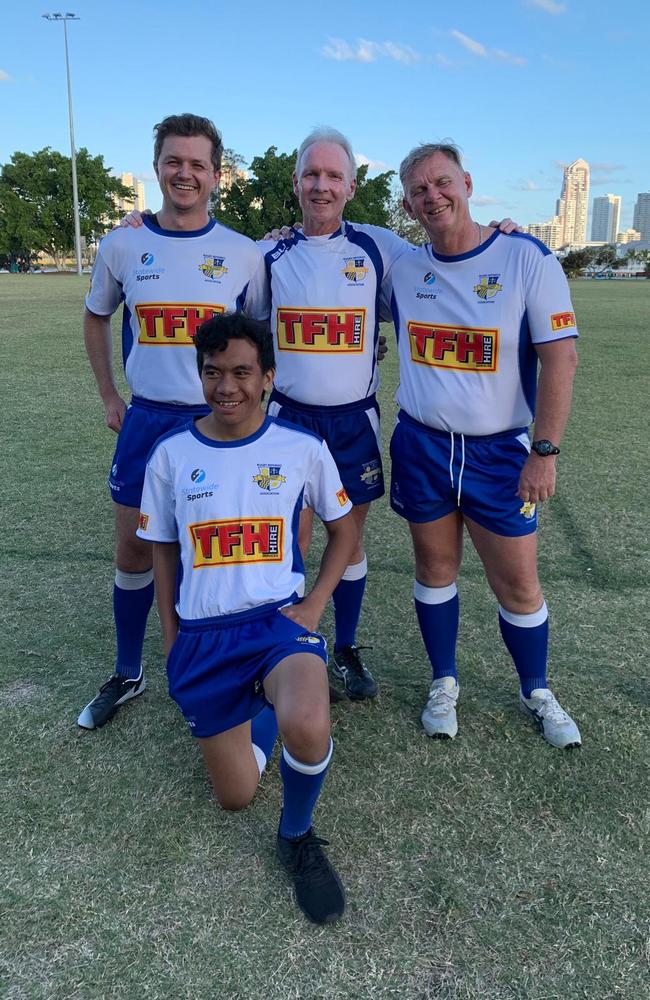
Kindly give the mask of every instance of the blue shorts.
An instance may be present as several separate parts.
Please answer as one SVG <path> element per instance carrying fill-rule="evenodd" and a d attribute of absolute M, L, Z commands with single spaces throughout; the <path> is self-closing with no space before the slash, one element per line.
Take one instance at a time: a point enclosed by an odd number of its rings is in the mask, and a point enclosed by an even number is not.
<path fill-rule="evenodd" d="M 471 436 L 437 430 L 422 424 L 401 411 L 389 446 L 392 460 L 391 505 L 394 511 L 412 523 L 434 522 L 458 508 L 461 513 L 493 533 L 505 536 L 522 536 L 535 532 L 537 525 L 536 505 L 522 501 L 517 495 L 520 474 L 530 452 L 529 436 L 525 428 L 514 429 L 495 435 Z"/>
<path fill-rule="evenodd" d="M 314 432 L 325 440 L 334 459 L 347 494 L 354 506 L 364 504 L 383 496 L 385 489 L 379 439 L 379 407 L 374 396 L 353 403 L 334 406 L 315 406 L 297 402 L 274 389 L 271 394 L 268 409 L 269 414 Z"/>
<path fill-rule="evenodd" d="M 174 404 L 159 403 L 134 396 L 126 412 L 118 438 L 108 482 L 113 502 L 138 509 L 140 505 L 147 459 L 154 444 L 163 435 L 175 429 L 179 429 L 195 418 L 211 412 L 207 406 L 185 406 Z"/>
<path fill-rule="evenodd" d="M 281 660 L 291 655 L 313 653 L 327 663 L 327 647 L 325 639 L 318 633 L 311 633 L 282 614 L 278 608 L 292 602 L 285 600 L 228 616 L 190 621 L 181 619 L 178 636 L 168 656 L 167 667 L 170 695 L 179 707 L 195 738 L 207 738 L 230 729 L 253 718 L 267 704 L 263 689 L 263 680 Z"/>

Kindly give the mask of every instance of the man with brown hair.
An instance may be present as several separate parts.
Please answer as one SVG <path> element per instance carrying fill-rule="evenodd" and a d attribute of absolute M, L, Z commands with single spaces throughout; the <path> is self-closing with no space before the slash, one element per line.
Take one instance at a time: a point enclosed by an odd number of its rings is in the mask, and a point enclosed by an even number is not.
<path fill-rule="evenodd" d="M 106 424 L 119 435 L 109 480 L 115 513 L 116 537 L 116 569 L 113 599 L 117 641 L 115 672 L 78 717 L 79 726 L 95 730 L 111 719 L 120 705 L 143 692 L 145 686 L 141 657 L 147 618 L 153 599 L 151 545 L 135 536 L 146 460 L 156 439 L 206 411 L 196 367 L 193 337 L 200 324 L 215 315 L 240 309 L 255 318 L 266 318 L 268 311 L 265 270 L 261 253 L 251 240 L 217 223 L 208 214 L 209 197 L 219 182 L 223 146 L 219 132 L 210 120 L 193 114 L 171 115 L 155 126 L 154 167 L 162 194 L 162 208 L 137 230 L 120 228 L 108 234 L 99 245 L 84 317 L 85 345 L 104 407 Z M 114 380 L 110 318 L 123 301 L 122 350 L 126 378 L 133 395 L 128 405 L 120 395 Z M 196 469 L 196 485 L 200 484 L 201 470 Z"/>

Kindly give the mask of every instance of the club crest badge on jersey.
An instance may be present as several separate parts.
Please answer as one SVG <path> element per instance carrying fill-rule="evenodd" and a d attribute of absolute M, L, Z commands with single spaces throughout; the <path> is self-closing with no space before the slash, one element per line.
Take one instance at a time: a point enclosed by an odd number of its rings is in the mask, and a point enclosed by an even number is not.
<path fill-rule="evenodd" d="M 344 265 L 342 272 L 350 284 L 358 284 L 364 281 L 369 269 L 365 265 L 365 257 L 356 257 L 344 258 Z"/>
<path fill-rule="evenodd" d="M 211 281 L 218 281 L 222 276 L 228 272 L 228 268 L 224 266 L 225 257 L 219 257 L 212 255 L 204 255 L 204 263 L 199 265 L 199 269 L 203 274 L 205 279 Z"/>
<path fill-rule="evenodd" d="M 472 288 L 480 300 L 485 302 L 492 301 L 495 297 L 502 289 L 502 285 L 498 283 L 499 274 L 483 274 L 479 276 L 479 282 Z"/>
<path fill-rule="evenodd" d="M 286 481 L 286 477 L 280 474 L 281 465 L 258 465 L 258 474 L 253 477 L 253 481 L 263 490 L 267 492 L 276 492 Z"/>

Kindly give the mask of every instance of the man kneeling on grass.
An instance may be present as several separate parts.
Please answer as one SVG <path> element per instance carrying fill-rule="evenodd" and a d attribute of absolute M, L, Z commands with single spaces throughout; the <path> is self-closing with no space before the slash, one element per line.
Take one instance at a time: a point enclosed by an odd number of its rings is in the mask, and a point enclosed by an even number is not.
<path fill-rule="evenodd" d="M 239 810 L 249 804 L 280 729 L 283 745 L 280 769 L 285 790 L 277 842 L 279 860 L 293 878 L 299 907 L 315 923 L 331 923 L 343 914 L 346 895 L 312 828 L 312 815 L 331 757 L 326 642 L 316 630 L 325 607 L 353 552 L 356 537 L 348 499 L 327 446 L 318 436 L 263 414 L 260 403 L 272 384 L 275 366 L 271 332 L 265 324 L 234 314 L 214 317 L 200 328 L 195 339 L 199 372 L 210 413 L 159 439 L 147 463 L 138 536 L 153 542 L 155 584 L 168 661 L 169 690 L 199 743 L 218 801 L 224 809 Z M 300 511 L 310 505 L 325 523 L 328 539 L 315 586 L 302 601 L 297 597 L 304 586 L 304 568 L 297 540 Z"/>

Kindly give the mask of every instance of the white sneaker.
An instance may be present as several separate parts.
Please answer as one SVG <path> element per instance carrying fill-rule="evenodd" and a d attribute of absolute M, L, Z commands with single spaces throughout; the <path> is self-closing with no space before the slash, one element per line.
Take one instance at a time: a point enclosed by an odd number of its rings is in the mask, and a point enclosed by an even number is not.
<path fill-rule="evenodd" d="M 581 737 L 577 725 L 570 716 L 566 713 L 548 688 L 534 689 L 529 698 L 525 698 L 520 691 L 520 703 L 521 709 L 535 720 L 541 730 L 544 737 L 551 745 L 561 748 L 573 748 L 581 746 Z"/>
<path fill-rule="evenodd" d="M 456 705 L 459 694 L 459 685 L 453 677 L 446 676 L 433 681 L 430 688 L 427 703 L 421 714 L 421 722 L 426 733 L 431 737 L 439 739 L 451 739 L 456 736 L 458 729 L 456 710 Z"/>

